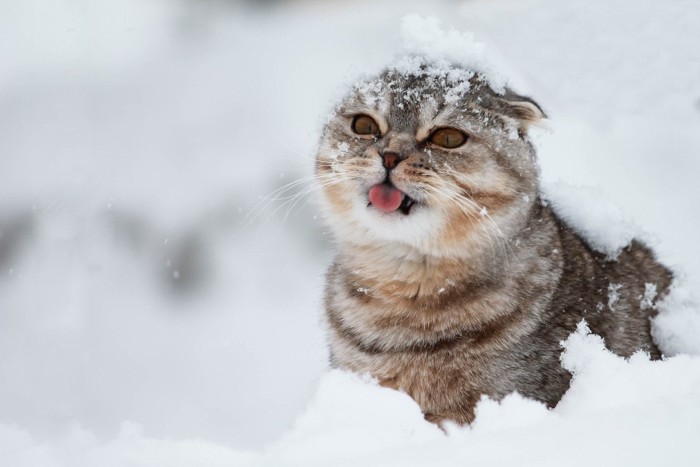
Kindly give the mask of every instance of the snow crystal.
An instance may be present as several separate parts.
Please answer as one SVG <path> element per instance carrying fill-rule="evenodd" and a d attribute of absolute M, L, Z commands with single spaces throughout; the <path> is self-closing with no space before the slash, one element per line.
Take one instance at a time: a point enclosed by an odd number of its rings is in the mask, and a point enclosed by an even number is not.
<path fill-rule="evenodd" d="M 622 287 L 622 284 L 615 284 L 611 283 L 608 287 L 608 307 L 611 311 L 614 310 L 614 305 L 618 302 L 620 297 L 619 292 Z"/>
<path fill-rule="evenodd" d="M 354 85 L 355 90 L 363 97 L 366 104 L 371 107 L 375 105 L 383 96 L 386 90 L 385 91 L 384 83 L 380 80 L 360 81 Z"/>
<path fill-rule="evenodd" d="M 342 141 L 337 144 L 336 148 L 330 151 L 330 157 L 332 160 L 336 160 L 341 157 L 345 156 L 348 152 L 350 148 L 349 149 L 349 145 L 346 141 Z"/>
<path fill-rule="evenodd" d="M 626 407 L 635 407 L 630 414 L 630 420 L 643 415 L 644 407 L 655 406 L 654 410 L 660 410 L 662 406 L 673 407 L 675 398 L 700 397 L 700 359 L 686 356 L 669 358 L 663 361 L 651 361 L 648 355 L 640 351 L 628 359 L 620 357 L 607 350 L 601 337 L 591 334 L 586 322 L 582 321 L 575 332 L 562 344 L 566 350 L 561 356 L 562 365 L 574 375 L 570 388 L 555 410 L 562 416 L 570 416 L 588 414 L 595 412 L 612 418 Z"/>
<path fill-rule="evenodd" d="M 643 296 L 639 296 L 640 302 L 640 309 L 645 310 L 651 308 L 655 308 L 654 301 L 656 297 L 657 293 L 657 288 L 656 284 L 650 283 L 645 283 L 645 290 Z"/>

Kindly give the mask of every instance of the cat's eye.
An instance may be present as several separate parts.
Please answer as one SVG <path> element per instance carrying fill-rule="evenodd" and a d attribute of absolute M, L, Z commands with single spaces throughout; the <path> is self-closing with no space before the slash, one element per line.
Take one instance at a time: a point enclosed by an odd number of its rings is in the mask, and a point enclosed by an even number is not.
<path fill-rule="evenodd" d="M 452 128 L 440 128 L 435 131 L 429 136 L 428 141 L 439 146 L 450 149 L 459 147 L 465 143 L 467 139 L 467 135 L 460 131 Z"/>
<path fill-rule="evenodd" d="M 351 129 L 357 134 L 360 135 L 379 135 L 380 133 L 379 125 L 377 123 L 374 119 L 366 115 L 358 115 L 353 118 Z"/>

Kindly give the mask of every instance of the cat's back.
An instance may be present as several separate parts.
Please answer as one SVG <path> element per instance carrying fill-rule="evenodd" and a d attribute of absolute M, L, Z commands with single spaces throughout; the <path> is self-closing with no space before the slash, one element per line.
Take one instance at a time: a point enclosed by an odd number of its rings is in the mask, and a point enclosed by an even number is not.
<path fill-rule="evenodd" d="M 556 226 L 558 245 L 552 247 L 560 249 L 562 261 L 562 273 L 550 306 L 549 310 L 561 328 L 571 332 L 581 319 L 585 319 L 592 331 L 605 339 L 606 346 L 615 353 L 626 357 L 641 349 L 647 351 L 653 358 L 660 358 L 660 353 L 651 336 L 651 319 L 656 313 L 656 303 L 668 293 L 673 277 L 671 271 L 658 261 L 651 249 L 639 240 L 633 240 L 614 258 L 595 250 L 577 233 L 554 213 L 550 213 L 551 222 Z"/>

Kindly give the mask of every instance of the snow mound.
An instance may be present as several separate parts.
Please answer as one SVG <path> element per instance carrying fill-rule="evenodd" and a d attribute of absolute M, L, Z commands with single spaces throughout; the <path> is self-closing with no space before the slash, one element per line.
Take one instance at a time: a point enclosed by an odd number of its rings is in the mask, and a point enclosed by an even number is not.
<path fill-rule="evenodd" d="M 609 260 L 613 260 L 617 258 L 622 250 L 635 238 L 642 236 L 643 232 L 631 221 L 624 214 L 619 207 L 606 198 L 602 192 L 590 187 L 576 186 L 561 182 L 544 184 L 542 194 L 544 202 L 550 205 L 558 216 L 583 237 L 590 247 L 599 252 L 606 254 Z"/>
<path fill-rule="evenodd" d="M 431 17 L 424 18 L 416 14 L 410 14 L 403 17 L 400 32 L 402 43 L 402 54 L 391 67 L 406 74 L 416 74 L 421 65 L 429 64 L 433 75 L 448 70 L 456 65 L 470 71 L 476 72 L 489 83 L 490 87 L 496 92 L 503 93 L 507 83 L 503 74 L 498 72 L 493 64 L 487 60 L 486 48 L 485 44 L 476 41 L 473 34 L 468 32 L 461 32 L 453 28 L 446 30 L 442 28 L 441 23 L 437 18 Z"/>
<path fill-rule="evenodd" d="M 684 355 L 668 358 L 664 361 L 650 360 L 649 355 L 642 351 L 638 351 L 628 359 L 621 358 L 606 349 L 604 341 L 601 337 L 591 333 L 586 323 L 582 321 L 575 332 L 563 344 L 566 350 L 561 357 L 562 365 L 574 375 L 569 389 L 555 410 L 560 414 L 566 416 L 580 416 L 593 413 L 612 413 L 623 410 L 628 407 L 662 407 L 668 402 L 679 400 L 689 396 L 696 397 L 700 396 L 700 358 Z"/>
<path fill-rule="evenodd" d="M 700 355 L 700 311 L 690 291 L 685 285 L 682 278 L 675 280 L 668 295 L 657 304 L 658 314 L 652 321 L 652 333 L 655 341 L 665 356 L 670 356 L 682 354 Z"/>
<path fill-rule="evenodd" d="M 347 80 L 347 85 L 360 95 L 367 105 L 372 106 L 386 99 L 388 93 L 392 94 L 396 106 L 400 108 L 421 106 L 425 100 L 430 103 L 437 89 L 444 89 L 444 102 L 453 103 L 460 101 L 471 88 L 472 80 L 476 75 L 495 92 L 501 94 L 505 92 L 507 82 L 503 73 L 497 72 L 493 63 L 486 59 L 486 46 L 476 41 L 471 33 L 458 31 L 453 28 L 443 30 L 439 20 L 432 17 L 424 18 L 414 13 L 403 17 L 400 33 L 401 39 L 400 53 L 386 66 L 372 72 L 364 71 Z M 401 89 L 399 84 L 402 78 L 420 77 L 422 81 L 412 84 L 411 89 Z M 334 148 L 331 154 L 333 158 L 343 154 L 342 148 Z M 326 117 L 326 123 L 333 117 L 333 112 Z M 343 98 L 339 94 L 338 103 Z M 339 110 L 336 102 L 335 111 Z"/>
<path fill-rule="evenodd" d="M 223 445 L 203 440 L 179 440 L 157 439 L 146 436 L 141 425 L 130 422 L 124 422 L 114 440 L 102 442 L 91 432 L 77 425 L 53 442 L 46 444 L 38 442 L 26 432 L 14 426 L 0 424 L 0 460 L 3 466 L 24 467 L 90 467 L 94 466 L 117 467 L 138 467 L 157 466 L 180 467 L 217 467 L 251 465 L 257 457 L 257 453 L 235 450 Z"/>
<path fill-rule="evenodd" d="M 396 449 L 413 444 L 441 438 L 443 433 L 435 426 L 425 421 L 420 409 L 410 397 L 404 393 L 379 386 L 375 380 L 339 370 L 333 370 L 324 376 L 313 399 L 304 414 L 299 418 L 293 431 L 271 447 L 268 454 L 279 459 L 278 465 L 288 465 L 290 461 L 300 465 L 335 465 L 336 460 L 361 456 L 371 456 L 379 452 Z"/>

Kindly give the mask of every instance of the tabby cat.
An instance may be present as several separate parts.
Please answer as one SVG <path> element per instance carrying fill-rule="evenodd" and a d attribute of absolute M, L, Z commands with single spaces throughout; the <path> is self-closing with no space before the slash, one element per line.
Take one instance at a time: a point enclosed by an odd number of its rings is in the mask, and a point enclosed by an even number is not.
<path fill-rule="evenodd" d="M 603 337 L 609 350 L 626 357 L 641 348 L 657 359 L 661 355 L 650 335 L 650 319 L 655 313 L 655 300 L 667 293 L 672 275 L 641 242 L 633 241 L 614 260 L 595 250 L 540 199 L 536 153 L 528 137 L 528 127 L 546 116 L 534 101 L 505 88 L 494 90 L 482 73 L 454 65 L 435 64 L 415 56 L 408 65 L 392 66 L 379 75 L 357 84 L 338 106 L 323 130 L 316 162 L 316 175 L 321 187 L 323 209 L 337 241 L 337 256 L 327 275 L 325 304 L 332 366 L 374 376 L 383 385 L 407 392 L 420 406 L 429 421 L 472 422 L 476 403 L 482 394 L 498 399 L 514 391 L 554 407 L 568 387 L 571 376 L 560 364 L 561 344 L 584 318 L 593 332 Z"/>

